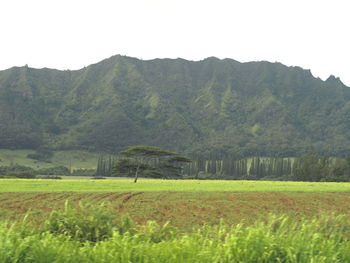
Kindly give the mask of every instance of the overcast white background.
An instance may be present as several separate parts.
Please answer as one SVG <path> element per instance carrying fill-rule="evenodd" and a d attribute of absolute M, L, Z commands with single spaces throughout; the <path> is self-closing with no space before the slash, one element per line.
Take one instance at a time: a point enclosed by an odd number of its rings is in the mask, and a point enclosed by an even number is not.
<path fill-rule="evenodd" d="M 345 84 L 350 85 L 350 2 L 346 0 L 238 0 L 120 0 L 91 0 L 0 0 L 0 69 L 4 69 L 27 64 L 31 67 L 40 68 L 45 67 L 61 69 L 78 69 L 116 54 L 120 54 L 144 59 L 181 57 L 190 60 L 201 60 L 210 56 L 221 58 L 232 58 L 242 62 L 266 60 L 273 62 L 277 61 L 290 66 L 299 66 L 312 71 L 313 75 L 325 79 L 331 74 L 341 78 Z"/>

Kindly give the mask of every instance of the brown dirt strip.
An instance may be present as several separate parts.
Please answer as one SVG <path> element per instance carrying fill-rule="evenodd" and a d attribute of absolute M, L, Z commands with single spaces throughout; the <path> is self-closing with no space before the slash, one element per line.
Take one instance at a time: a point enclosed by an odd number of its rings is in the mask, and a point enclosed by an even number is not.
<path fill-rule="evenodd" d="M 248 224 L 253 223 L 258 219 L 264 219 L 270 214 L 287 214 L 293 216 L 318 216 L 324 214 L 345 214 L 350 216 L 350 193 L 295 193 L 265 192 L 234 192 L 230 193 L 224 192 L 191 193 L 185 192 L 118 193 L 73 193 L 0 193 L 0 218 L 19 218 L 29 211 L 37 221 L 44 221 L 52 209 L 63 209 L 66 200 L 77 206 L 79 202 L 97 204 L 104 203 L 116 212 L 116 218 L 123 214 L 128 214 L 138 223 L 143 223 L 149 220 L 155 220 L 162 224 L 168 221 L 182 229 L 187 230 L 197 225 L 218 223 L 222 217 L 228 224 L 235 224 L 243 221 Z"/>

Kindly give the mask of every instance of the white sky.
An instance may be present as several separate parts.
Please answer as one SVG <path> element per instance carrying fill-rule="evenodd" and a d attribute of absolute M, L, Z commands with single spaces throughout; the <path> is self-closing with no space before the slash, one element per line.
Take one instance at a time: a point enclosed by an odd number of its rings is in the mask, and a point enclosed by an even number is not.
<path fill-rule="evenodd" d="M 143 59 L 164 58 L 175 58 L 179 57 L 191 60 L 199 60 L 211 56 L 222 58 L 232 58 L 242 62 L 265 60 L 273 62 L 277 61 L 290 66 L 299 66 L 311 70 L 314 75 L 325 79 L 331 74 L 341 78 L 344 83 L 350 86 L 350 0 L 184 0 L 29 0 L 0 0 L 0 69 L 27 64 L 31 67 L 41 68 L 45 67 L 61 69 L 78 69 L 117 54 L 126 55 Z"/>

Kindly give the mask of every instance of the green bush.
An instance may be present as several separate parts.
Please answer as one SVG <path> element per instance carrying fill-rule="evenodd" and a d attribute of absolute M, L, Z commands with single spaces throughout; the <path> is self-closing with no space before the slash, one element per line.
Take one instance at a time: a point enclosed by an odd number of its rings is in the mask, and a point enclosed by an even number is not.
<path fill-rule="evenodd" d="M 206 225 L 186 233 L 180 233 L 168 223 L 161 225 L 153 221 L 149 221 L 143 226 L 135 227 L 130 217 L 124 215 L 117 224 L 114 213 L 102 205 L 97 206 L 80 204 L 77 208 L 71 207 L 67 201 L 64 211 L 54 211 L 47 221 L 43 229 L 32 226 L 26 216 L 22 222 L 15 224 L 7 222 L 0 223 L 0 262 L 37 263 L 54 262 L 58 263 L 141 262 L 164 263 L 195 262 L 199 263 L 226 262 L 240 262 L 263 263 L 271 262 L 302 263 L 350 262 L 350 223 L 349 216 L 328 216 L 311 219 L 297 218 L 282 216 L 271 216 L 253 225 L 245 225 L 241 224 L 230 226 L 221 221 L 219 225 L 210 226 Z"/>
<path fill-rule="evenodd" d="M 174 227 L 170 226 L 169 222 L 165 223 L 166 224 L 160 225 L 154 221 L 148 221 L 145 225 L 140 228 L 138 232 L 138 235 L 142 240 L 153 243 L 160 243 L 158 242 L 174 239 L 178 233 L 177 229 Z"/>
<path fill-rule="evenodd" d="M 123 262 L 182 263 L 227 263 L 231 262 L 260 263 L 280 262 L 289 263 L 304 263 L 315 262 L 319 263 L 350 262 L 350 224 L 349 217 L 341 216 L 336 217 L 330 216 L 310 220 L 283 216 L 279 217 L 272 217 L 250 226 L 239 224 L 235 226 L 229 226 L 223 223 L 213 226 L 204 226 L 187 233 L 180 234 L 167 224 L 161 226 L 154 222 L 150 222 L 136 230 L 124 218 L 124 231 L 115 230 L 108 238 L 94 239 L 98 242 L 85 242 L 92 240 L 84 238 L 77 238 L 76 229 L 72 232 L 68 225 L 74 228 L 74 224 L 85 222 L 80 215 L 74 214 L 81 219 L 73 219 L 71 214 L 62 216 L 55 215 L 57 221 L 52 225 L 51 231 L 28 232 L 16 227 L 11 227 L 6 223 L 0 224 L 0 262 L 34 263 L 45 263 L 49 262 L 62 263 L 104 263 Z M 91 229 L 82 229 L 90 233 Z"/>
<path fill-rule="evenodd" d="M 24 172 L 11 172 L 7 174 L 10 178 L 11 177 L 26 179 L 32 179 L 36 178 L 36 176 L 33 172 L 27 171 L 28 172 L 22 171 Z"/>
<path fill-rule="evenodd" d="M 72 171 L 71 175 L 76 176 L 94 176 L 96 172 L 96 169 L 84 169 L 80 168 L 82 169 L 76 169 Z"/>
<path fill-rule="evenodd" d="M 7 166 L 0 166 L 0 174 L 3 175 L 8 175 L 12 173 L 12 174 L 21 173 L 23 172 L 28 173 L 35 174 L 35 170 L 33 168 L 16 164 L 15 165 Z"/>
<path fill-rule="evenodd" d="M 94 176 L 90 179 L 97 180 L 101 180 L 106 179 L 106 177 L 100 176 Z"/>
<path fill-rule="evenodd" d="M 39 169 L 37 172 L 38 174 L 45 175 L 68 175 L 70 174 L 70 170 L 67 167 L 63 166 L 55 166 L 57 167 L 43 168 Z"/>
<path fill-rule="evenodd" d="M 118 225 L 117 229 L 119 233 L 120 234 L 122 235 L 127 233 L 131 234 L 135 234 L 136 232 L 135 224 L 134 223 L 128 214 L 122 216 Z"/>
<path fill-rule="evenodd" d="M 40 175 L 35 178 L 40 179 L 60 179 L 58 180 L 62 179 L 62 177 L 54 175 Z"/>
<path fill-rule="evenodd" d="M 112 236 L 113 230 L 117 227 L 115 215 L 113 212 L 102 205 L 97 206 L 85 205 L 81 203 L 77 208 L 72 208 L 70 204 L 66 202 L 64 211 L 53 211 L 46 223 L 45 229 L 51 233 L 56 234 L 63 234 L 80 241 L 86 241 L 95 242 L 100 241 Z"/>

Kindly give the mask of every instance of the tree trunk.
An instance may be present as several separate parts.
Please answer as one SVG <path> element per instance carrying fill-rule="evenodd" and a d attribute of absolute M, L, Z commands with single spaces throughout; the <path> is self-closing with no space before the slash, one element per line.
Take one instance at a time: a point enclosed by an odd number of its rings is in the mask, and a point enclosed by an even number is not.
<path fill-rule="evenodd" d="M 135 173 L 134 183 L 136 183 L 138 179 L 138 173 L 140 165 L 138 165 Z"/>

